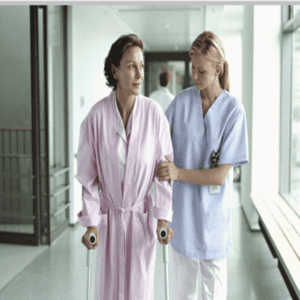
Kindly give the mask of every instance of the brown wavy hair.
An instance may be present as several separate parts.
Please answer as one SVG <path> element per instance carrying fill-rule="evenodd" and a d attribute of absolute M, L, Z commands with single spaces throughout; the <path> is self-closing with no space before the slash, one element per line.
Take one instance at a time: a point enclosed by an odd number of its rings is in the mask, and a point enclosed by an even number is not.
<path fill-rule="evenodd" d="M 114 92 L 117 88 L 117 81 L 113 76 L 112 69 L 112 65 L 116 66 L 114 67 L 119 67 L 121 59 L 122 59 L 123 55 L 126 51 L 127 50 L 132 47 L 137 46 L 143 51 L 143 43 L 141 39 L 139 39 L 137 35 L 133 34 L 129 34 L 127 35 L 123 35 L 118 38 L 112 45 L 108 54 L 108 55 L 105 60 L 104 67 L 104 74 L 106 78 L 106 85 L 113 88 Z"/>

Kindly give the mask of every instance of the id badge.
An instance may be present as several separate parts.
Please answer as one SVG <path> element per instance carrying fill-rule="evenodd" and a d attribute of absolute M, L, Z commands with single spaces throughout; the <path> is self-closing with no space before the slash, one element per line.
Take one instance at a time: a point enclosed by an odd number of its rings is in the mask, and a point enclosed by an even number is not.
<path fill-rule="evenodd" d="M 210 185 L 209 188 L 209 193 L 212 194 L 216 194 L 220 192 L 220 186 L 218 185 Z"/>
<path fill-rule="evenodd" d="M 210 157 L 210 167 L 213 168 L 217 167 L 219 158 L 219 151 L 217 152 L 214 150 L 213 150 Z M 220 192 L 220 186 L 218 185 L 209 185 L 209 193 L 212 194 L 216 194 Z"/>

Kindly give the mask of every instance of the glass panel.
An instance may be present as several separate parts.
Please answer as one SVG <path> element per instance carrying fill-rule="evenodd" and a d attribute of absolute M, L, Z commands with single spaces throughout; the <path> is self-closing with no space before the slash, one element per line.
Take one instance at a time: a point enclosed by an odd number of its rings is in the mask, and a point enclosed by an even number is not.
<path fill-rule="evenodd" d="M 192 64 L 190 60 L 189 65 L 189 86 L 187 86 L 187 88 L 190 87 L 194 86 L 194 83 L 192 75 Z"/>
<path fill-rule="evenodd" d="M 33 197 L 32 174 L 32 156 L 31 145 L 32 141 L 31 128 L 31 75 L 30 52 L 30 21 L 29 6 L 6 6 L 2 5 L 0 11 L 0 31 L 0 79 L 0 97 L 1 101 L 0 120 L 0 222 L 0 231 L 4 232 L 25 233 L 34 234 L 33 215 Z"/>
<path fill-rule="evenodd" d="M 291 171 L 290 192 L 291 194 L 298 204 L 300 204 L 300 75 L 299 71 L 300 67 L 300 28 L 293 33 L 293 65 L 292 88 L 292 107 L 291 116 L 292 122 L 291 127 Z"/>
<path fill-rule="evenodd" d="M 150 62 L 149 65 L 149 75 L 147 79 L 149 83 L 149 95 L 153 92 L 158 89 L 160 85 L 159 82 L 159 74 L 163 71 L 167 71 L 171 74 L 169 89 L 171 93 L 175 96 L 182 91 L 183 83 L 184 85 L 185 63 L 182 61 L 166 61 L 164 62 Z"/>
<path fill-rule="evenodd" d="M 49 133 L 49 163 L 50 173 L 54 174 L 64 168 L 68 167 L 68 154 L 67 143 L 68 139 L 67 132 L 67 126 L 68 122 L 66 105 L 67 101 L 66 94 L 65 69 L 65 60 L 64 29 L 63 10 L 62 6 L 47 6 L 48 12 L 47 14 L 48 18 L 48 89 Z M 62 208 L 69 200 L 68 191 L 63 192 L 59 195 L 55 195 L 64 187 L 68 185 L 68 172 L 50 178 L 50 199 L 51 227 L 50 231 L 52 232 L 59 228 L 63 223 L 68 222 L 68 209 L 64 210 L 60 213 L 54 216 L 54 214 Z"/>
<path fill-rule="evenodd" d="M 293 16 L 295 16 L 300 10 L 300 5 L 293 5 Z"/>

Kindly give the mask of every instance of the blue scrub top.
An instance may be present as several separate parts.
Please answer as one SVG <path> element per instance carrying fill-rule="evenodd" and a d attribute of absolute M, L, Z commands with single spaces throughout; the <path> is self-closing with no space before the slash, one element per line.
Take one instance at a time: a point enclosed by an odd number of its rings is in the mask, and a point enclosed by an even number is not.
<path fill-rule="evenodd" d="M 191 87 L 178 94 L 168 108 L 165 113 L 169 122 L 174 151 L 174 162 L 177 167 L 188 169 L 210 169 L 210 156 L 213 150 L 217 151 L 220 147 L 219 164 L 232 164 L 232 166 L 240 166 L 248 162 L 248 151 L 246 117 L 243 104 L 227 91 L 223 90 L 203 118 L 200 90 L 195 87 Z M 224 258 L 232 255 L 233 251 L 231 227 L 231 193 L 233 176 L 227 176 L 224 185 L 220 187 L 220 193 L 210 194 L 209 187 L 178 181 L 173 181 L 173 221 L 169 224 L 174 232 L 174 236 L 170 243 L 174 250 L 185 256 L 201 259 L 215 259 Z"/>

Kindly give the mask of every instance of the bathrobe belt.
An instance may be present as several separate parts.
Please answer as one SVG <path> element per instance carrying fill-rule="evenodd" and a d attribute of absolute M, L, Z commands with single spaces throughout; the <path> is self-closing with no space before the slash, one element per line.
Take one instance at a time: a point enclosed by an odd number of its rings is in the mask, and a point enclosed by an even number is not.
<path fill-rule="evenodd" d="M 113 203 L 109 200 L 102 194 L 101 195 L 101 200 L 108 208 L 122 212 L 122 216 L 124 216 L 125 213 L 129 211 L 137 211 L 139 207 L 143 205 L 144 204 L 146 200 L 138 203 L 132 206 L 124 207 L 119 206 Z"/>

